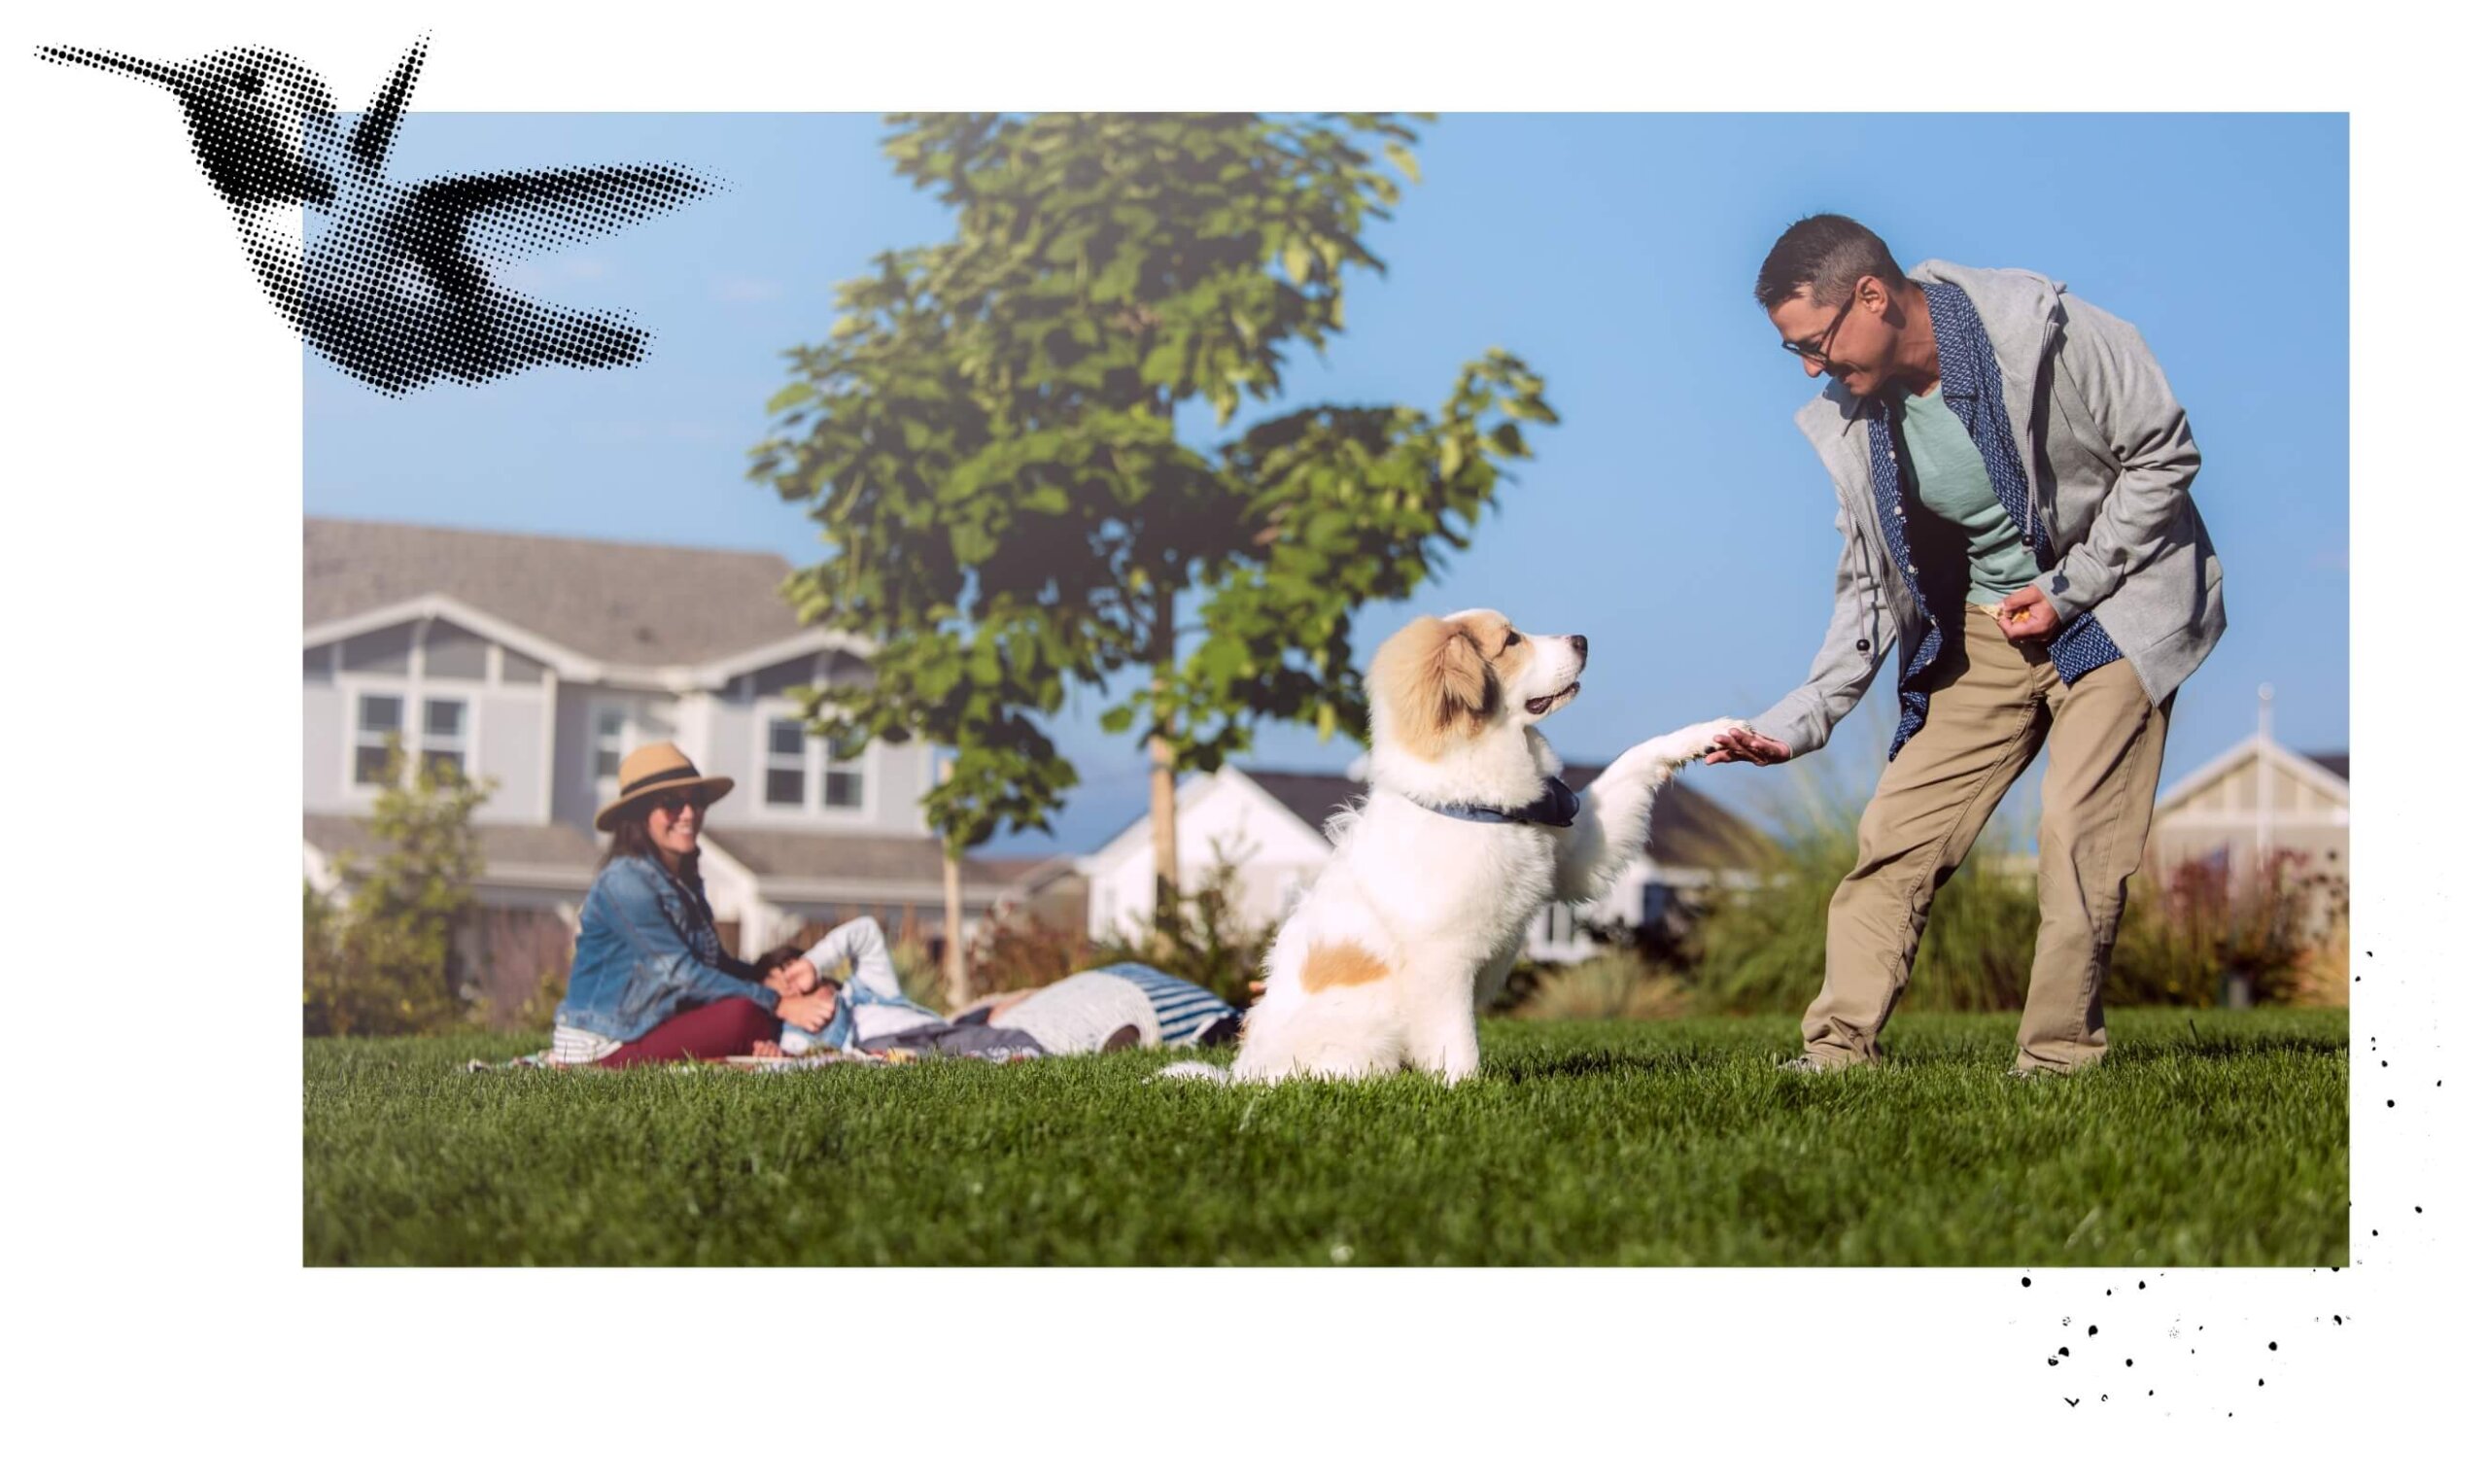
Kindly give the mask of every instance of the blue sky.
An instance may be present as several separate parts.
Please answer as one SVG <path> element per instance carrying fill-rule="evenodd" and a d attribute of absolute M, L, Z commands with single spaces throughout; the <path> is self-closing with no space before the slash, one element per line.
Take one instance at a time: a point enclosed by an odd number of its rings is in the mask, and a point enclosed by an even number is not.
<path fill-rule="evenodd" d="M 1369 607 L 1357 624 L 1361 656 L 1414 610 L 1497 605 L 1530 629 L 1585 632 L 1596 641 L 1583 697 L 1547 727 L 1567 756 L 1596 761 L 1652 733 L 1722 713 L 1757 713 L 1797 682 L 1821 637 L 1836 551 L 1829 483 L 1789 419 L 1813 390 L 1748 296 L 1755 268 L 1782 225 L 1814 210 L 1845 211 L 1879 230 L 1899 257 L 2039 269 L 2141 328 L 2190 413 L 2205 463 L 2194 490 L 2226 568 L 2229 634 L 2176 704 L 2164 779 L 2173 779 L 2253 730 L 2257 684 L 2273 684 L 2278 740 L 2313 751 L 2348 745 L 2348 129 L 2342 115 L 1456 115 L 1428 127 L 1417 151 L 1426 177 L 1367 237 L 1389 272 L 1351 280 L 1346 336 L 1291 365 L 1289 399 L 1438 402 L 1463 360 L 1497 344 L 1531 361 L 1562 417 L 1469 550 L 1416 604 Z M 731 191 L 503 275 L 573 306 L 626 308 L 654 335 L 644 363 L 618 371 L 539 370 L 478 388 L 437 385 L 393 400 L 305 355 L 304 484 L 307 513 L 777 551 L 801 564 L 821 551 L 819 530 L 743 474 L 789 346 L 824 337 L 833 284 L 863 272 L 875 252 L 946 236 L 949 215 L 888 172 L 878 118 L 853 115 L 415 115 L 409 116 L 392 164 L 402 173 L 668 158 L 730 179 Z M 1893 716 L 1889 669 L 1824 753 L 1780 770 L 1699 769 L 1690 779 L 1732 807 L 1767 818 L 1812 790 L 1856 793 L 1871 785 Z M 1056 826 L 1054 847 L 1091 849 L 1145 808 L 1145 767 L 1132 742 L 1095 728 L 1107 698 L 1087 698 L 1061 716 L 1055 736 L 1085 778 Z M 1274 766 L 1342 767 L 1354 749 L 1291 729 L 1265 729 L 1256 757 Z M 1999 829 L 2024 829 L 2035 811 L 2036 769 L 2000 811 Z M 1048 848 L 1022 836 L 993 849 Z"/>

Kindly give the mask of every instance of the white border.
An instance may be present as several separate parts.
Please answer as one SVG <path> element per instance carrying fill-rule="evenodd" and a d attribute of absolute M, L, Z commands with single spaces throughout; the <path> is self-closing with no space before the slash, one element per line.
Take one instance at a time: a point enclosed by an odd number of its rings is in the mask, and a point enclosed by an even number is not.
<path fill-rule="evenodd" d="M 822 1389 L 826 1415 L 778 1406 L 768 1385 L 746 1436 L 639 1429 L 605 1472 L 848 1467 L 949 1453 L 973 1469 L 1473 1476 L 1996 1468 L 2044 1479 L 2098 1470 L 2338 1473 L 2385 1456 L 2446 1457 L 2470 1412 L 2464 1310 L 2476 1308 L 2477 1200 L 2457 1175 L 2476 1085 L 2442 1027 L 2476 960 L 2451 929 L 2475 915 L 2468 830 L 2445 817 L 2439 773 L 2462 727 L 2442 657 L 2474 631 L 2467 579 L 2353 581 L 2354 716 L 2418 717 L 2370 743 L 2359 845 L 2353 1272 L 2182 1273 L 2206 1313 L 2278 1315 L 2321 1292 L 2353 1315 L 2339 1347 L 2307 1346 L 2288 1388 L 2230 1418 L 2064 1408 L 2004 1373 L 1991 1272 L 863 1274 L 299 1272 L 298 1068 L 292 1034 L 294 823 L 246 824 L 151 927 L 154 940 L 219 945 L 179 1056 L 107 1067 L 86 1054 L 114 978 L 86 951 L 123 935 L 79 901 L 24 952 L 23 1056 L 8 1089 L 19 1187 L 44 1192 L 16 1229 L 29 1292 L 18 1347 L 45 1360 L 25 1407 L 33 1450 L 150 1474 L 222 1444 L 277 1476 L 510 1476 L 579 1462 L 570 1431 L 648 1382 L 678 1398 L 714 1369 Z M 1331 5 L 1313 15 L 1136 4 L 917 8 L 701 7 L 548 13 L 450 2 L 408 16 L 328 5 L 26 7 L 9 18 L 8 169 L 23 220 L 12 465 L 14 551 L 42 553 L 4 597 L 11 633 L 35 636 L 14 683 L 87 713 L 214 714 L 230 700 L 230 670 L 160 676 L 135 701 L 92 655 L 144 652 L 167 610 L 218 624 L 224 653 L 275 656 L 298 630 L 299 351 L 260 301 L 168 112 L 27 59 L 39 40 L 192 54 L 247 38 L 300 54 L 359 103 L 418 28 L 433 41 L 417 104 L 426 110 L 866 109 L 1015 105 L 1296 107 L 1358 95 L 1472 108 L 2348 108 L 2354 111 L 2353 532 L 2478 551 L 2483 523 L 2459 431 L 2475 419 L 2468 371 L 2434 352 L 2478 230 L 2471 63 L 2457 10 L 2392 3 L 2310 13 L 2159 2 L 2055 11 L 1994 6 L 1685 8 Z M 22 820 L 54 880 L 108 880 L 130 869 L 122 839 L 82 827 L 156 761 L 105 727 L 62 759 L 26 728 L 9 741 L 15 776 L 51 780 Z M 202 736 L 186 774 L 282 800 L 299 786 L 282 739 L 295 679 L 260 659 L 246 697 L 270 724 Z M 956 1382 L 941 1439 L 877 1420 L 827 1379 L 867 1359 L 879 1374 Z M 1115 1383 L 1138 1371 L 1202 1382 L 1200 1407 L 1131 1406 Z M 757 1328 L 805 1292 L 834 1295 L 834 1316 Z M 2142 181 L 2120 202 L 2148 252 L 2149 197 L 2183 181 Z M 656 1328 L 555 1321 L 627 1303 Z M 2424 766 L 2385 766 L 2385 740 Z"/>

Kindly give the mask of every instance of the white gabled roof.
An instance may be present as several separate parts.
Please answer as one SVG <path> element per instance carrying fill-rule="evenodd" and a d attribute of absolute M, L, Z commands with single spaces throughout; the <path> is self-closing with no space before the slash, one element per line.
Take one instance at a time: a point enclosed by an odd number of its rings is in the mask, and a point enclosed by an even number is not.
<path fill-rule="evenodd" d="M 2162 790 L 2155 807 L 2163 811 L 2183 804 L 2241 765 L 2254 759 L 2260 750 L 2273 767 L 2295 777 L 2314 791 L 2346 807 L 2350 801 L 2350 784 L 2346 778 L 2281 744 L 2266 742 L 2258 735 L 2251 735 Z"/>
<path fill-rule="evenodd" d="M 1242 790 L 1265 807 L 1265 811 L 1279 828 L 1300 832 L 1306 841 L 1327 850 L 1328 840 L 1287 805 L 1259 784 L 1242 770 L 1228 763 L 1213 774 L 1195 774 L 1179 784 L 1175 797 L 1178 819 L 1219 790 Z M 1106 868 L 1107 859 L 1150 848 L 1150 816 L 1146 811 L 1092 853 L 1078 857 L 1077 866 L 1084 875 L 1094 876 Z"/>

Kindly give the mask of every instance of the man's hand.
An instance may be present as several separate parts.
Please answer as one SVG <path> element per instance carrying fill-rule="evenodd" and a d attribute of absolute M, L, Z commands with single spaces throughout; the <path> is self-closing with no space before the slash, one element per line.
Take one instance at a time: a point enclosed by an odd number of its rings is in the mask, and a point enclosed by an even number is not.
<path fill-rule="evenodd" d="M 764 976 L 763 983 L 782 995 L 807 995 L 818 986 L 819 982 L 817 968 L 807 958 L 797 957 L 772 969 Z"/>
<path fill-rule="evenodd" d="M 1788 762 L 1792 754 L 1785 743 L 1738 727 L 1716 738 L 1717 746 L 1705 757 L 1706 766 L 1740 761 L 1765 766 Z"/>
<path fill-rule="evenodd" d="M 2055 636 L 2061 626 L 2059 617 L 2050 602 L 2036 585 L 2029 585 L 2006 597 L 2001 604 L 1997 621 L 2008 638 L 2018 640 L 2043 641 Z"/>
<path fill-rule="evenodd" d="M 816 991 L 808 993 L 789 995 L 781 993 L 776 1012 L 779 1018 L 808 1033 L 815 1033 L 822 1029 L 834 1016 L 838 1007 L 838 995 L 829 991 Z"/>

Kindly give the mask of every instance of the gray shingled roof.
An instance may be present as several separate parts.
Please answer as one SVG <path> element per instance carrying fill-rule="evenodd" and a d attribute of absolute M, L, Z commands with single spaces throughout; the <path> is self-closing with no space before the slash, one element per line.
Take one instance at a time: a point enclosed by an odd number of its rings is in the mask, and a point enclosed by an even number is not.
<path fill-rule="evenodd" d="M 1677 780 L 1656 794 L 1646 850 L 1656 864 L 1668 867 L 1721 870 L 1753 869 L 1767 865 L 1777 848 L 1768 838 L 1731 811 Z M 1336 775 L 1245 768 L 1245 776 L 1319 832 L 1331 812 L 1364 797 L 1367 785 Z M 1562 774 L 1568 785 L 1581 790 L 1599 776 L 1605 765 L 1567 765 Z"/>
<path fill-rule="evenodd" d="M 2347 781 L 2350 777 L 2350 755 L 2347 751 L 2303 754 L 2308 761 Z"/>
<path fill-rule="evenodd" d="M 891 837 L 766 830 L 710 829 L 708 835 L 729 854 L 762 878 L 808 880 L 846 879 L 940 881 L 943 856 L 939 841 L 923 837 Z M 1043 865 L 1054 857 L 1030 856 L 984 857 L 969 854 L 961 862 L 962 885 L 1000 886 Z"/>
<path fill-rule="evenodd" d="M 804 633 L 793 610 L 777 594 L 791 566 L 774 553 L 639 544 L 306 516 L 304 523 L 304 622 L 308 628 L 437 591 L 605 664 L 656 666 L 699 663 L 741 653 Z"/>

